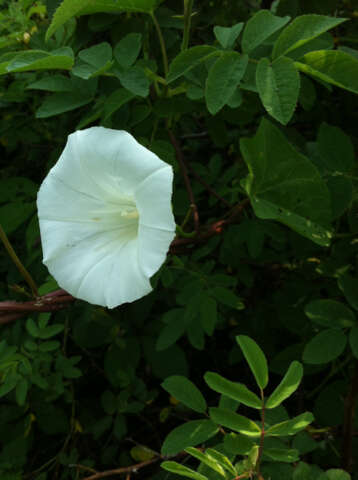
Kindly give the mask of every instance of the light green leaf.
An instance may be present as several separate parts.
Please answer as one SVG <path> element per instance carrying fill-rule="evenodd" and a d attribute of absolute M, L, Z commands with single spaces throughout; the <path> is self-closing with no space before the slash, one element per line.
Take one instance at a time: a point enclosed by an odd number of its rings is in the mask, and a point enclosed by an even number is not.
<path fill-rule="evenodd" d="M 248 418 L 243 416 L 236 413 L 231 410 L 221 408 L 211 407 L 209 411 L 210 418 L 217 424 L 251 437 L 259 437 L 261 432 L 260 427 L 254 422 Z"/>
<path fill-rule="evenodd" d="M 196 480 L 207 480 L 209 479 L 205 476 L 185 466 L 173 461 L 166 461 L 161 463 L 161 467 L 166 470 L 172 473 Z"/>
<path fill-rule="evenodd" d="M 237 471 L 236 470 L 227 456 L 226 456 L 214 449 L 210 448 L 206 449 L 206 451 L 207 455 L 208 454 L 227 471 L 231 473 L 231 474 L 235 476 L 237 475 Z"/>
<path fill-rule="evenodd" d="M 204 376 L 206 383 L 215 391 L 244 404 L 244 405 L 252 407 L 258 409 L 262 409 L 262 403 L 260 399 L 244 385 L 240 383 L 230 381 L 218 374 L 213 372 L 207 372 Z"/>
<path fill-rule="evenodd" d="M 315 300 L 306 305 L 305 310 L 305 314 L 314 322 L 322 326 L 335 328 L 336 327 L 341 327 L 343 328 L 350 327 L 356 324 L 355 314 L 344 304 L 335 300 L 325 299 L 320 300 Z"/>
<path fill-rule="evenodd" d="M 292 116 L 296 107 L 299 94 L 300 84 L 300 80 L 298 72 L 293 61 L 286 57 L 280 57 L 272 63 L 265 57 L 260 60 L 256 70 L 256 83 L 261 100 L 265 108 L 270 115 L 284 125 L 288 123 Z"/>
<path fill-rule="evenodd" d="M 345 471 L 341 469 L 329 469 L 317 479 L 320 480 L 351 480 L 351 475 Z"/>
<path fill-rule="evenodd" d="M 236 24 L 231 27 L 214 26 L 214 34 L 216 38 L 220 44 L 223 48 L 233 48 L 236 41 L 245 23 L 241 22 Z"/>
<path fill-rule="evenodd" d="M 331 17 L 320 15 L 310 14 L 300 16 L 294 19 L 291 24 L 286 27 L 281 33 L 274 45 L 273 54 L 273 59 L 286 54 L 312 40 L 328 30 L 333 28 L 347 20 L 348 19 Z"/>
<path fill-rule="evenodd" d="M 189 421 L 177 427 L 168 434 L 163 443 L 161 453 L 166 456 L 169 455 L 175 455 L 189 446 L 195 446 L 204 442 L 215 435 L 219 430 L 216 424 L 209 420 L 205 419 L 203 420 L 197 420 Z"/>
<path fill-rule="evenodd" d="M 342 354 L 346 346 L 347 338 L 342 330 L 332 328 L 323 331 L 319 333 L 308 342 L 305 347 L 302 358 L 305 363 L 314 364 L 325 364 L 332 361 Z"/>
<path fill-rule="evenodd" d="M 206 452 L 204 452 L 204 453 L 197 449 L 192 447 L 189 447 L 185 449 L 185 451 L 194 457 L 225 478 L 226 477 L 225 472 L 222 466 L 212 457 Z"/>
<path fill-rule="evenodd" d="M 256 382 L 260 389 L 264 389 L 267 385 L 268 381 L 268 369 L 266 357 L 261 349 L 254 340 L 247 336 L 239 335 L 236 339 L 255 378 Z"/>
<path fill-rule="evenodd" d="M 358 358 L 358 326 L 356 326 L 352 328 L 349 335 L 349 341 L 352 352 L 355 357 Z"/>
<path fill-rule="evenodd" d="M 128 34 L 119 41 L 114 50 L 114 56 L 117 61 L 122 68 L 129 68 L 136 60 L 138 56 L 142 46 L 142 35 L 139 33 L 135 33 L 133 32 Z"/>
<path fill-rule="evenodd" d="M 260 10 L 251 17 L 246 24 L 243 34 L 241 43 L 243 52 L 248 53 L 250 52 L 260 45 L 274 33 L 281 28 L 285 26 L 290 19 L 290 16 L 282 17 L 274 16 L 269 10 Z"/>
<path fill-rule="evenodd" d="M 255 213 L 259 218 L 276 220 L 288 226 L 302 235 L 323 246 L 328 246 L 332 235 L 328 227 L 331 216 L 329 191 L 316 168 L 306 157 L 296 151 L 279 130 L 265 119 L 263 119 L 255 137 L 251 139 L 242 139 L 240 143 L 241 151 L 249 169 L 249 175 L 243 184 L 251 200 Z"/>
<path fill-rule="evenodd" d="M 279 405 L 293 393 L 298 387 L 302 379 L 303 373 L 303 369 L 301 363 L 293 361 L 290 365 L 284 377 L 280 383 L 274 391 L 270 396 L 264 406 L 269 409 L 277 407 Z"/>
<path fill-rule="evenodd" d="M 306 412 L 297 416 L 290 420 L 279 423 L 270 427 L 266 431 L 266 436 L 281 436 L 294 435 L 298 432 L 306 428 L 314 419 L 313 415 L 309 412 Z"/>
<path fill-rule="evenodd" d="M 349 54 L 339 50 L 320 50 L 305 54 L 301 62 L 295 62 L 296 67 L 302 72 L 339 87 L 354 93 L 358 93 L 358 60 Z"/>
<path fill-rule="evenodd" d="M 167 378 L 161 385 L 161 386 L 175 398 L 182 403 L 193 410 L 200 413 L 205 413 L 207 407 L 205 399 L 198 388 L 193 384 L 190 380 L 183 376 L 174 375 Z"/>
<path fill-rule="evenodd" d="M 169 70 L 167 78 L 167 82 L 170 83 L 183 75 L 191 70 L 195 67 L 209 58 L 220 53 L 217 49 L 211 46 L 207 45 L 200 45 L 188 49 L 182 52 L 177 56 L 173 59 L 169 67 Z"/>
<path fill-rule="evenodd" d="M 18 54 L 6 65 L 6 72 L 21 72 L 35 70 L 63 69 L 70 70 L 74 63 L 74 58 L 72 49 L 68 47 L 63 47 L 59 49 L 51 52 L 36 50 L 29 50 Z"/>
<path fill-rule="evenodd" d="M 223 53 L 210 68 L 206 82 L 205 95 L 207 107 L 210 113 L 214 115 L 225 105 L 229 102 L 245 72 L 248 63 L 248 59 L 247 55 L 241 55 L 238 53 L 233 51 L 223 52 Z"/>
<path fill-rule="evenodd" d="M 53 15 L 51 23 L 46 34 L 46 41 L 64 24 L 73 17 L 87 14 L 100 13 L 105 13 L 134 12 L 151 13 L 155 8 L 159 2 L 158 0 L 63 0 L 62 2 Z"/>

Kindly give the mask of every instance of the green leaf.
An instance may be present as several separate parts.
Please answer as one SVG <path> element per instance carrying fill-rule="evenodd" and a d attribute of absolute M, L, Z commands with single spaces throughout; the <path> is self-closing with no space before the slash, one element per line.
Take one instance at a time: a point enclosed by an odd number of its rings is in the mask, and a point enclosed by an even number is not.
<path fill-rule="evenodd" d="M 203 420 L 197 420 L 189 421 L 177 427 L 168 434 L 163 443 L 161 453 L 166 456 L 169 455 L 175 455 L 189 446 L 195 446 L 204 442 L 215 435 L 219 430 L 216 424 L 209 420 L 205 419 Z"/>
<path fill-rule="evenodd" d="M 190 447 L 185 449 L 185 451 L 194 457 L 225 478 L 226 477 L 225 472 L 222 466 L 213 458 L 206 452 L 204 453 L 197 449 L 192 447 Z"/>
<path fill-rule="evenodd" d="M 265 57 L 260 60 L 256 70 L 256 83 L 261 100 L 265 108 L 270 115 L 284 125 L 288 123 L 292 116 L 296 107 L 299 94 L 300 84 L 300 80 L 298 72 L 292 60 L 286 57 L 280 57 L 272 63 Z"/>
<path fill-rule="evenodd" d="M 350 474 L 343 470 L 339 469 L 330 469 L 325 472 L 325 476 L 323 480 L 351 480 L 351 478 Z M 322 480 L 320 476 L 318 480 Z"/>
<path fill-rule="evenodd" d="M 339 50 L 320 50 L 305 54 L 301 62 L 295 62 L 296 67 L 302 72 L 308 74 L 321 80 L 339 87 L 354 93 L 358 93 L 358 60 L 347 53 Z"/>
<path fill-rule="evenodd" d="M 18 382 L 16 386 L 16 392 L 15 390 L 16 397 L 16 401 L 19 406 L 23 406 L 25 403 L 29 385 L 28 380 L 25 378 L 21 378 Z"/>
<path fill-rule="evenodd" d="M 200 302 L 200 322 L 203 329 L 207 335 L 211 336 L 214 332 L 218 317 L 217 312 L 217 303 L 215 299 L 205 293 L 200 295 L 201 304 Z"/>
<path fill-rule="evenodd" d="M 261 432 L 260 427 L 254 422 L 248 418 L 238 414 L 230 410 L 221 408 L 211 407 L 209 411 L 210 418 L 219 425 L 226 427 L 243 434 L 248 436 L 255 437 L 259 437 Z"/>
<path fill-rule="evenodd" d="M 358 310 L 358 294 L 357 296 L 358 288 L 358 279 L 353 277 L 347 273 L 339 277 L 338 281 L 338 285 L 340 289 L 343 293 L 346 299 L 352 307 L 356 310 Z"/>
<path fill-rule="evenodd" d="M 188 407 L 197 412 L 202 413 L 206 412 L 207 407 L 205 399 L 198 388 L 193 384 L 190 380 L 183 376 L 174 375 L 167 378 L 161 385 L 167 392 L 179 401 Z"/>
<path fill-rule="evenodd" d="M 220 53 L 216 48 L 208 45 L 200 45 L 188 49 L 182 52 L 177 56 L 173 59 L 170 65 L 168 74 L 167 78 L 167 82 L 170 83 L 188 72 L 201 63 L 207 60 L 207 59 Z"/>
<path fill-rule="evenodd" d="M 137 58 L 141 49 L 142 45 L 142 34 L 132 32 L 123 37 L 116 46 L 114 50 L 114 56 L 117 61 L 122 68 L 126 69 L 133 65 Z"/>
<path fill-rule="evenodd" d="M 6 395 L 10 392 L 17 386 L 18 380 L 18 376 L 8 376 L 4 379 L 6 380 L 0 385 L 0 398 Z"/>
<path fill-rule="evenodd" d="M 333 172 L 349 172 L 353 167 L 355 163 L 355 154 L 352 142 L 349 136 L 344 133 L 341 129 L 323 122 L 320 127 L 317 139 L 317 144 L 318 152 L 324 161 L 324 166 L 329 170 Z"/>
<path fill-rule="evenodd" d="M 46 98 L 36 112 L 36 118 L 47 118 L 67 112 L 81 107 L 88 104 L 92 101 L 93 97 L 82 96 L 77 93 L 56 93 Z"/>
<path fill-rule="evenodd" d="M 112 94 L 108 96 L 104 104 L 104 121 L 108 120 L 113 114 L 125 104 L 129 102 L 135 95 L 127 90 L 123 88 L 118 88 L 120 89 L 115 90 Z"/>
<path fill-rule="evenodd" d="M 298 450 L 294 449 L 269 448 L 265 448 L 263 452 L 263 457 L 268 460 L 271 460 L 279 462 L 291 463 L 299 461 L 299 454 Z"/>
<path fill-rule="evenodd" d="M 243 435 L 239 434 L 231 433 L 227 433 L 224 437 L 224 446 L 226 451 L 231 454 L 236 455 L 248 455 L 254 444 L 253 440 Z"/>
<path fill-rule="evenodd" d="M 280 17 L 274 16 L 269 10 L 260 10 L 251 17 L 246 24 L 243 34 L 241 43 L 243 52 L 248 53 L 250 52 L 260 45 L 274 33 L 286 25 L 290 18 L 291 17 Z"/>
<path fill-rule="evenodd" d="M 142 68 L 138 66 L 134 66 L 126 70 L 122 70 L 116 69 L 115 72 L 116 75 L 119 79 L 123 87 L 135 95 L 143 97 L 147 97 L 149 94 L 149 90 L 150 82 Z"/>
<path fill-rule="evenodd" d="M 78 57 L 85 62 L 94 67 L 98 69 L 102 68 L 106 63 L 112 59 L 112 48 L 110 44 L 106 42 L 102 42 L 102 43 L 92 46 L 86 49 L 82 50 L 78 53 Z"/>
<path fill-rule="evenodd" d="M 209 387 L 215 391 L 244 404 L 244 405 L 252 407 L 258 409 L 262 409 L 262 403 L 260 399 L 244 385 L 240 383 L 230 381 L 218 374 L 213 372 L 207 372 L 204 376 L 204 378 Z"/>
<path fill-rule="evenodd" d="M 347 338 L 343 331 L 339 329 L 332 328 L 323 331 L 319 333 L 308 342 L 305 347 L 302 358 L 305 363 L 314 364 L 325 364 L 330 362 L 342 354 L 346 346 Z"/>
<path fill-rule="evenodd" d="M 290 365 L 284 377 L 280 383 L 274 391 L 270 396 L 265 404 L 265 408 L 269 409 L 274 408 L 281 404 L 281 403 L 295 392 L 299 385 L 302 379 L 303 373 L 303 369 L 301 363 L 293 361 Z"/>
<path fill-rule="evenodd" d="M 206 453 L 209 455 L 227 471 L 233 475 L 235 476 L 237 475 L 237 471 L 236 470 L 227 456 L 224 455 L 216 450 L 212 448 L 208 448 L 207 450 L 206 448 Z"/>
<path fill-rule="evenodd" d="M 76 16 L 103 12 L 104 13 L 118 13 L 126 11 L 131 12 L 146 13 L 150 14 L 155 8 L 159 2 L 158 0 L 63 0 L 62 2 L 53 15 L 51 23 L 46 33 L 46 41 L 63 25 L 70 19 Z"/>
<path fill-rule="evenodd" d="M 205 476 L 185 466 L 173 461 L 166 461 L 161 463 L 161 467 L 170 472 L 175 474 L 194 479 L 195 480 L 207 480 L 209 479 Z"/>
<path fill-rule="evenodd" d="M 273 51 L 273 59 L 286 54 L 312 40 L 328 30 L 333 28 L 347 20 L 348 19 L 331 17 L 320 15 L 311 14 L 309 15 L 302 15 L 293 20 L 291 24 L 286 27 L 281 33 L 275 43 Z"/>
<path fill-rule="evenodd" d="M 266 431 L 266 436 L 281 436 L 294 435 L 298 432 L 306 428 L 314 419 L 313 415 L 309 412 L 306 412 L 297 416 L 290 420 L 279 423 L 270 427 Z"/>
<path fill-rule="evenodd" d="M 236 41 L 245 23 L 241 22 L 236 24 L 231 27 L 227 27 L 215 26 L 213 30 L 216 38 L 220 44 L 224 49 L 233 48 Z"/>
<path fill-rule="evenodd" d="M 350 331 L 349 336 L 349 343 L 353 354 L 357 359 L 358 357 L 358 326 L 354 326 Z"/>
<path fill-rule="evenodd" d="M 26 320 L 26 328 L 28 332 L 32 337 L 37 338 L 39 337 L 39 329 L 34 320 L 31 317 Z"/>
<path fill-rule="evenodd" d="M 334 300 L 326 299 L 322 300 L 315 300 L 306 305 L 305 310 L 305 314 L 314 322 L 320 325 L 333 328 L 338 327 L 347 328 L 345 327 L 350 327 L 356 324 L 356 320 L 355 315 L 352 310 L 342 303 Z"/>
<path fill-rule="evenodd" d="M 56 335 L 64 330 L 64 325 L 62 324 L 53 324 L 55 325 L 50 325 L 44 328 L 39 329 L 38 336 L 39 338 L 43 339 L 47 339 L 52 337 Z"/>
<path fill-rule="evenodd" d="M 0 223 L 4 229 L 5 233 L 9 235 L 18 229 L 22 224 L 26 222 L 29 218 L 35 211 L 35 203 L 22 202 L 16 201 L 0 206 Z"/>
<path fill-rule="evenodd" d="M 48 91 L 55 92 L 68 92 L 72 91 L 73 87 L 71 81 L 71 79 L 62 75 L 54 75 L 50 76 L 44 77 L 39 80 L 28 85 L 25 89 L 35 89 Z"/>
<path fill-rule="evenodd" d="M 245 72 L 248 63 L 248 59 L 247 55 L 240 55 L 239 53 L 232 51 L 222 52 L 220 57 L 216 61 L 210 68 L 206 82 L 205 95 L 207 107 L 210 113 L 214 116 L 230 100 Z"/>
<path fill-rule="evenodd" d="M 63 69 L 70 70 L 74 63 L 74 58 L 72 49 L 68 47 L 63 47 L 59 49 L 51 52 L 36 50 L 28 50 L 17 55 L 13 60 L 9 62 L 6 68 L 7 72 L 11 72 L 11 73 L 35 70 Z"/>
<path fill-rule="evenodd" d="M 240 143 L 241 151 L 249 169 L 249 174 L 244 184 L 245 189 L 250 197 L 255 213 L 259 218 L 276 220 L 286 225 L 319 245 L 328 246 L 332 235 L 328 227 L 331 216 L 329 191 L 316 168 L 306 157 L 296 151 L 277 128 L 268 121 L 263 119 L 255 137 L 251 139 L 242 139 Z"/>
<path fill-rule="evenodd" d="M 268 381 L 268 369 L 266 357 L 261 349 L 254 340 L 247 336 L 239 335 L 236 339 L 255 378 L 256 382 L 260 389 L 264 389 L 267 385 Z"/>
<path fill-rule="evenodd" d="M 228 289 L 224 287 L 219 286 L 211 289 L 210 292 L 219 302 L 229 307 L 233 308 L 237 310 L 241 310 L 245 308 L 245 307 L 242 301 L 235 293 Z"/>

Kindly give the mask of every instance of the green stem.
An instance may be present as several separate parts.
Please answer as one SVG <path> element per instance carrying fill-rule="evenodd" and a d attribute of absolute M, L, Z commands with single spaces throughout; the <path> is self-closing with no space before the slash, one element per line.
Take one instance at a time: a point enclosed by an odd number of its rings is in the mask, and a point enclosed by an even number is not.
<path fill-rule="evenodd" d="M 1 225 L 0 226 L 0 238 L 6 249 L 9 255 L 23 277 L 29 286 L 31 290 L 33 297 L 35 298 L 39 297 L 37 287 L 29 272 L 26 269 L 16 254 L 16 253 L 8 239 L 6 234 Z"/>
<path fill-rule="evenodd" d="M 162 54 L 163 64 L 163 65 L 165 76 L 167 76 L 168 72 L 168 59 L 164 40 L 160 26 L 153 12 L 150 14 L 156 29 L 159 41 Z"/>
<path fill-rule="evenodd" d="M 261 432 L 259 444 L 259 450 L 256 465 L 256 472 L 259 478 L 261 478 L 260 473 L 260 466 L 262 458 L 264 443 L 265 433 L 265 404 L 264 393 L 262 389 L 260 389 L 260 393 L 262 405 L 261 412 Z"/>
<path fill-rule="evenodd" d="M 184 27 L 182 44 L 181 49 L 183 51 L 187 49 L 189 44 L 190 31 L 191 25 L 191 20 L 193 4 L 193 0 L 184 0 Z"/>

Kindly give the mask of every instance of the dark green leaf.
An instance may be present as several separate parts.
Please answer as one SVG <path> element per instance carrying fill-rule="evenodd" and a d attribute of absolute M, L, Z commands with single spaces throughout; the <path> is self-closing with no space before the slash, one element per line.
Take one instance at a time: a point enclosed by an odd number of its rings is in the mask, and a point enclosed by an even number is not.
<path fill-rule="evenodd" d="M 177 427 L 168 434 L 164 441 L 162 448 L 162 455 L 175 455 L 189 446 L 195 446 L 204 442 L 215 435 L 219 430 L 216 424 L 209 420 L 203 419 L 205 420 L 197 420 L 189 421 Z"/>
<path fill-rule="evenodd" d="M 206 383 L 215 391 L 244 404 L 245 405 L 258 409 L 262 409 L 262 403 L 259 398 L 244 385 L 240 383 L 230 381 L 218 374 L 213 372 L 207 372 L 204 376 Z"/>
<path fill-rule="evenodd" d="M 346 346 L 347 338 L 342 330 L 332 328 L 323 331 L 319 333 L 309 341 L 305 347 L 302 358 L 305 363 L 314 364 L 325 364 L 332 361 L 342 354 Z"/>
<path fill-rule="evenodd" d="M 241 22 L 236 24 L 231 27 L 227 27 L 215 26 L 214 29 L 214 33 L 216 38 L 219 42 L 222 47 L 226 49 L 227 48 L 233 48 L 236 41 L 245 23 Z"/>
<path fill-rule="evenodd" d="M 282 18 L 275 16 L 268 10 L 260 10 L 251 17 L 246 24 L 242 38 L 242 48 L 244 52 L 248 53 L 250 52 L 260 45 L 274 33 L 287 24 L 290 19 L 288 16 Z"/>
<path fill-rule="evenodd" d="M 200 413 L 205 413 L 207 408 L 205 399 L 199 390 L 190 380 L 183 376 L 174 375 L 168 378 L 160 385 L 175 398 L 182 403 L 193 410 Z"/>
<path fill-rule="evenodd" d="M 297 416 L 290 420 L 279 423 L 270 427 L 266 431 L 266 436 L 281 436 L 294 435 L 298 432 L 306 428 L 309 424 L 313 422 L 314 418 L 311 412 L 306 412 Z"/>
<path fill-rule="evenodd" d="M 239 335 L 236 339 L 255 378 L 256 382 L 260 389 L 264 389 L 267 385 L 268 381 L 268 369 L 266 357 L 261 349 L 254 340 L 247 336 Z"/>
<path fill-rule="evenodd" d="M 248 418 L 238 414 L 230 410 L 219 408 L 211 407 L 209 411 L 210 418 L 217 424 L 251 437 L 259 437 L 261 432 L 260 427 L 254 422 Z"/>
<path fill-rule="evenodd" d="M 270 115 L 281 123 L 285 125 L 289 122 L 295 110 L 299 94 L 300 84 L 300 80 L 298 72 L 292 60 L 286 57 L 280 57 L 272 63 L 266 58 L 262 58 L 257 66 L 256 75 L 256 83 L 261 100 L 265 108 Z"/>

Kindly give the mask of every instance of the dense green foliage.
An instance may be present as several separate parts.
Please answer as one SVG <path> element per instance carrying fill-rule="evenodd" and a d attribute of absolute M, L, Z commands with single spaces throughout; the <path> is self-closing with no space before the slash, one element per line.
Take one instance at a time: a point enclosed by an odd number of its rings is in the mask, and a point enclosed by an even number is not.
<path fill-rule="evenodd" d="M 105 472 L 161 480 L 187 477 L 199 480 L 254 478 L 258 480 L 358 480 L 358 171 L 356 158 L 358 113 L 358 2 L 354 0 L 197 1 L 189 0 L 0 0 L 0 152 L 0 224 L 22 263 L 18 269 L 9 245 L 0 248 L 0 480 L 59 480 L 101 478 Z M 138 301 L 109 310 L 63 296 L 57 303 L 44 296 L 60 288 L 43 265 L 35 195 L 46 173 L 57 160 L 70 133 L 94 125 L 126 130 L 175 169 L 173 208 L 178 229 L 165 264 L 151 280 L 155 291 Z M 26 278 L 25 267 L 37 285 Z"/>

